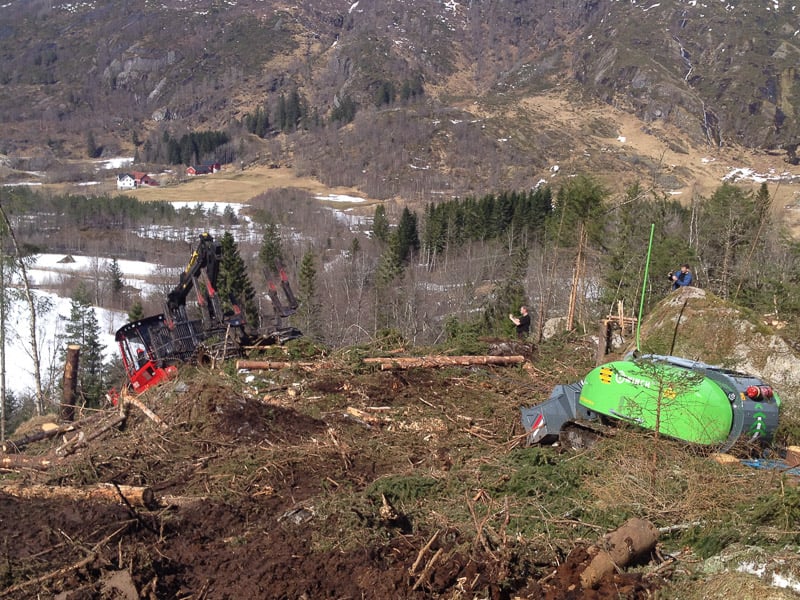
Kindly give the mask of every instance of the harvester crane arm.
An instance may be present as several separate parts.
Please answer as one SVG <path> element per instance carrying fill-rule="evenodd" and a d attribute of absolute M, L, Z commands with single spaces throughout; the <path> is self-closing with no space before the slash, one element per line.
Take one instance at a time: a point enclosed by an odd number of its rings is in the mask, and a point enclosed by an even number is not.
<path fill-rule="evenodd" d="M 173 314 L 185 306 L 187 297 L 194 286 L 196 280 L 202 273 L 204 269 L 210 286 L 215 289 L 219 268 L 219 263 L 221 259 L 221 244 L 215 241 L 209 233 L 202 233 L 199 238 L 198 246 L 193 252 L 186 266 L 180 276 L 178 285 L 168 294 L 167 305 L 169 312 Z"/>
<path fill-rule="evenodd" d="M 288 302 L 283 305 L 278 297 L 278 287 L 267 272 L 269 288 L 268 292 L 274 306 L 273 322 L 260 333 L 246 330 L 246 318 L 235 298 L 231 296 L 232 311 L 224 313 L 216 289 L 217 281 L 222 261 L 223 246 L 208 233 L 202 233 L 176 285 L 167 295 L 163 313 L 128 323 L 118 330 L 116 336 L 130 388 L 137 394 L 173 376 L 177 371 L 176 363 L 194 362 L 210 364 L 243 354 L 246 348 L 258 348 L 274 344 L 280 344 L 303 335 L 297 328 L 283 325 L 282 320 L 295 312 L 299 304 L 290 287 L 288 277 L 281 264 L 276 265 L 281 287 Z M 187 299 L 193 289 L 197 297 L 197 314 L 187 315 Z M 111 400 L 118 399 L 118 394 L 109 392 Z"/>

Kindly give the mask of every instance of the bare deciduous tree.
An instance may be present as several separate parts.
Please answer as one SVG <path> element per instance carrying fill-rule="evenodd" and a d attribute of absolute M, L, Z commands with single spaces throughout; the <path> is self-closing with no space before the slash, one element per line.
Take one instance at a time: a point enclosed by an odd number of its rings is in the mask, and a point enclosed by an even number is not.
<path fill-rule="evenodd" d="M 36 310 L 36 305 L 28 276 L 24 258 L 19 247 L 12 225 L 4 208 L 0 202 L 0 213 L 7 229 L 14 251 L 14 258 L 19 268 L 24 288 L 25 298 L 27 302 L 30 314 L 30 341 L 31 355 L 34 365 L 35 395 L 35 409 L 38 416 L 44 413 L 44 397 L 41 379 L 41 367 L 39 355 L 39 346 L 37 341 Z"/>

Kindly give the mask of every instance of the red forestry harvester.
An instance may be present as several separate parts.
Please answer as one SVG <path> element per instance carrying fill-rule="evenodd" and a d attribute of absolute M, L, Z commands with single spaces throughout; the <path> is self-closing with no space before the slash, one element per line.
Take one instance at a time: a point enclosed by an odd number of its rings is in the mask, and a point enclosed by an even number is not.
<path fill-rule="evenodd" d="M 175 375 L 179 363 L 214 364 L 218 361 L 243 355 L 245 350 L 283 343 L 303 335 L 297 328 L 285 326 L 282 321 L 296 311 L 298 302 L 292 291 L 282 265 L 277 265 L 281 287 L 286 297 L 286 305 L 281 300 L 271 274 L 267 271 L 268 293 L 273 305 L 273 319 L 265 331 L 255 332 L 248 329 L 244 313 L 234 298 L 230 298 L 233 309 L 224 313 L 215 287 L 222 255 L 221 245 L 208 233 L 203 233 L 176 287 L 168 294 L 163 313 L 126 324 L 115 333 L 128 381 L 126 385 L 133 392 L 138 394 Z M 186 301 L 193 289 L 196 295 L 196 310 L 193 318 L 188 315 Z M 115 404 L 119 395 L 113 390 L 108 395 Z"/>

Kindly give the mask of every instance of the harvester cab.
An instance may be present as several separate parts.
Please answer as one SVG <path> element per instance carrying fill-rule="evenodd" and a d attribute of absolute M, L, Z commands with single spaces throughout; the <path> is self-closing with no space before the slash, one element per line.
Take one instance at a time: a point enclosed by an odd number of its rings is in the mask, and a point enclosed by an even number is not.
<path fill-rule="evenodd" d="M 756 376 L 673 356 L 646 355 L 607 363 L 592 369 L 580 382 L 555 386 L 548 400 L 536 406 L 522 409 L 522 420 L 529 444 L 543 444 L 561 441 L 574 446 L 586 446 L 609 425 L 626 423 L 654 431 L 671 438 L 726 451 L 741 441 L 763 445 L 771 441 L 778 426 L 780 398 L 771 386 Z"/>
<path fill-rule="evenodd" d="M 232 310 L 224 312 L 216 288 L 222 256 L 222 246 L 208 233 L 202 233 L 177 285 L 168 293 L 163 313 L 126 324 L 117 331 L 115 339 L 119 347 L 130 390 L 138 394 L 175 375 L 179 363 L 195 363 L 214 364 L 218 361 L 243 355 L 246 349 L 284 343 L 303 335 L 298 329 L 283 325 L 283 319 L 294 313 L 298 305 L 285 272 L 280 265 L 281 287 L 287 299 L 286 309 L 280 301 L 276 287 L 268 276 L 269 296 L 275 309 L 274 322 L 261 333 L 248 330 L 246 316 L 236 300 L 231 298 Z M 195 302 L 191 312 L 187 308 L 187 300 L 193 290 L 195 294 Z M 114 402 L 118 394 L 112 391 L 109 395 Z"/>

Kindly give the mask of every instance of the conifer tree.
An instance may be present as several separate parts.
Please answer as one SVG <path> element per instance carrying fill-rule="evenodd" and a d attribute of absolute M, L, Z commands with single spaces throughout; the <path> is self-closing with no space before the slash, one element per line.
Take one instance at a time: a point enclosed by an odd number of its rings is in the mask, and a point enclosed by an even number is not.
<path fill-rule="evenodd" d="M 396 253 L 400 262 L 405 263 L 411 259 L 413 253 L 419 250 L 420 244 L 417 226 L 417 218 L 416 213 L 412 213 L 406 206 L 402 212 L 395 239 L 397 244 L 397 248 Z"/>
<path fill-rule="evenodd" d="M 735 276 L 753 241 L 754 232 L 758 230 L 762 210 L 757 206 L 753 193 L 728 183 L 724 183 L 707 199 L 702 200 L 700 204 L 700 217 L 698 221 L 698 239 L 703 251 L 703 257 L 707 265 L 708 284 L 713 292 L 727 299 L 732 295 L 734 284 L 739 279 Z M 758 201 L 763 204 L 764 200 L 761 196 Z"/>
<path fill-rule="evenodd" d="M 109 266 L 108 271 L 110 282 L 112 299 L 114 307 L 121 306 L 122 294 L 124 287 L 123 275 L 117 259 L 113 258 Z"/>
<path fill-rule="evenodd" d="M 131 306 L 128 311 L 128 316 L 129 322 L 135 322 L 140 320 L 144 318 L 144 309 L 141 302 L 141 299 L 137 298 Z"/>
<path fill-rule="evenodd" d="M 97 146 L 93 132 L 89 130 L 86 135 L 86 153 L 89 158 L 98 158 L 101 149 Z"/>
<path fill-rule="evenodd" d="M 347 253 L 347 258 L 351 260 L 357 256 L 360 251 L 360 243 L 357 237 L 353 237 L 350 247 Z"/>
<path fill-rule="evenodd" d="M 244 312 L 248 322 L 254 325 L 258 324 L 259 320 L 258 308 L 255 289 L 249 276 L 244 261 L 241 257 L 238 247 L 233 236 L 230 232 L 225 232 L 220 240 L 222 256 L 217 281 L 217 290 L 224 312 L 232 309 L 233 301 L 237 301 Z"/>
<path fill-rule="evenodd" d="M 388 241 L 390 229 L 388 220 L 386 214 L 385 207 L 382 205 L 377 205 L 374 212 L 372 228 L 372 237 L 380 242 L 384 243 Z"/>
<path fill-rule="evenodd" d="M 223 210 L 223 217 L 227 225 L 233 225 L 237 224 L 239 220 L 237 215 L 233 208 L 228 204 L 226 204 Z"/>
<path fill-rule="evenodd" d="M 298 277 L 299 293 L 299 306 L 296 315 L 299 320 L 299 325 L 306 335 L 313 338 L 320 334 L 320 305 L 317 299 L 316 285 L 317 286 L 316 256 L 313 251 L 309 250 L 304 255 L 301 261 L 300 270 Z"/>
<path fill-rule="evenodd" d="M 274 119 L 281 131 L 285 132 L 288 130 L 287 117 L 287 112 L 286 99 L 283 93 L 279 97 L 278 105 L 276 109 L 276 115 Z"/>
<path fill-rule="evenodd" d="M 255 123 L 253 131 L 258 137 L 263 138 L 267 135 L 270 125 L 267 111 L 262 107 L 258 107 L 255 119 Z"/>
<path fill-rule="evenodd" d="M 609 311 L 616 311 L 619 300 L 627 313 L 638 311 L 643 283 L 651 225 L 654 232 L 654 241 L 649 266 L 644 309 L 670 292 L 670 283 L 665 276 L 683 262 L 695 263 L 694 251 L 690 248 L 686 234 L 689 228 L 689 212 L 677 201 L 669 199 L 666 195 L 651 195 L 635 183 L 626 190 L 620 202 L 608 212 L 605 221 L 603 248 L 602 292 L 601 301 Z"/>
<path fill-rule="evenodd" d="M 562 247 L 574 249 L 571 290 L 566 325 L 567 330 L 572 330 L 578 303 L 578 290 L 583 286 L 585 279 L 586 252 L 590 244 L 597 244 L 601 241 L 603 220 L 601 214 L 603 203 L 609 192 L 592 176 L 580 175 L 564 184 L 558 191 L 556 207 L 550 218 L 551 231 L 557 244 Z"/>
<path fill-rule="evenodd" d="M 282 243 L 277 226 L 274 222 L 271 217 L 268 217 L 263 234 L 258 256 L 260 265 L 270 273 L 276 271 L 276 264 L 283 261 L 283 254 Z"/>
<path fill-rule="evenodd" d="M 486 307 L 483 314 L 484 329 L 486 333 L 511 335 L 515 326 L 508 318 L 508 314 L 518 314 L 520 306 L 528 304 L 525 299 L 526 293 L 524 281 L 527 272 L 529 253 L 526 247 L 519 246 L 510 259 L 510 267 L 498 287 L 493 299 Z"/>
<path fill-rule="evenodd" d="M 2 405 L 0 406 L 0 410 L 2 410 L 2 419 L 0 419 L 0 423 L 2 427 L 0 430 L 0 440 L 5 441 L 7 433 L 13 430 L 10 425 L 14 420 L 16 415 L 18 402 L 12 390 L 4 390 L 2 397 Z"/>
<path fill-rule="evenodd" d="M 102 348 L 100 341 L 100 329 L 94 309 L 90 302 L 90 293 L 82 282 L 73 294 L 71 301 L 70 316 L 65 328 L 63 343 L 63 356 L 66 357 L 66 349 L 69 344 L 76 344 L 81 347 L 78 374 L 78 383 L 81 395 L 88 406 L 99 406 L 105 393 L 106 369 L 103 361 Z"/>
<path fill-rule="evenodd" d="M 391 306 L 393 297 L 393 284 L 403 271 L 402 262 L 398 254 L 399 244 L 397 240 L 397 231 L 390 235 L 389 242 L 386 246 L 379 260 L 375 274 L 375 333 L 382 329 L 388 328 L 394 325 L 393 320 L 393 307 Z"/>
<path fill-rule="evenodd" d="M 286 103 L 286 128 L 287 132 L 291 132 L 295 131 L 303 116 L 302 101 L 298 91 L 296 89 L 291 92 Z"/>

